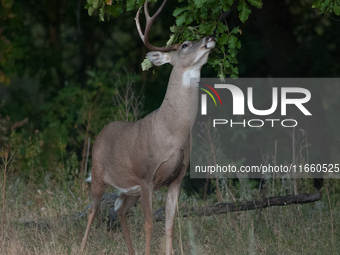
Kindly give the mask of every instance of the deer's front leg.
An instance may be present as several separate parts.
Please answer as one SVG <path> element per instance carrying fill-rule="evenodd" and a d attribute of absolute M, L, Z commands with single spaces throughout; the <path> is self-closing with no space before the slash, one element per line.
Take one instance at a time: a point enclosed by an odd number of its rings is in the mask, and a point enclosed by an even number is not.
<path fill-rule="evenodd" d="M 151 185 L 145 183 L 141 185 L 141 197 L 142 209 L 144 214 L 145 226 L 146 239 L 145 252 L 146 255 L 150 255 L 151 249 L 151 239 L 153 227 L 152 208 L 152 203 L 153 185 Z"/>
<path fill-rule="evenodd" d="M 166 233 L 166 255 L 171 255 L 172 253 L 172 242 L 174 223 L 174 219 L 176 212 L 178 202 L 179 198 L 181 182 L 183 178 L 187 167 L 183 166 L 182 173 L 173 183 L 172 182 L 168 188 L 168 190 L 166 204 L 166 221 L 165 225 Z"/>

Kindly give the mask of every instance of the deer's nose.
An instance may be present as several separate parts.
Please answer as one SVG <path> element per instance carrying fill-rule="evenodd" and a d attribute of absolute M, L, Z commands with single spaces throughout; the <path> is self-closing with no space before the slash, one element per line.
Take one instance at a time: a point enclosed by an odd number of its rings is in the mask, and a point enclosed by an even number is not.
<path fill-rule="evenodd" d="M 213 35 L 208 35 L 210 36 L 206 36 L 206 40 L 214 40 L 215 42 L 215 36 Z"/>

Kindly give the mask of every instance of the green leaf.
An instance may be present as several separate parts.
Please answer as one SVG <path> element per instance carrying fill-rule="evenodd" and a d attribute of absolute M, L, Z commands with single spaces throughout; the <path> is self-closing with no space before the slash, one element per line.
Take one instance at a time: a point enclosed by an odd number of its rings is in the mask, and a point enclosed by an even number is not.
<path fill-rule="evenodd" d="M 130 11 L 134 9 L 135 7 L 135 2 L 130 0 L 131 1 L 127 1 L 126 6 L 126 11 Z"/>
<path fill-rule="evenodd" d="M 227 68 L 231 67 L 231 64 L 228 59 L 223 59 L 223 61 L 222 62 L 224 67 Z"/>
<path fill-rule="evenodd" d="M 229 35 L 226 33 L 224 34 L 222 34 L 219 40 L 219 44 L 224 45 L 227 43 Z"/>
<path fill-rule="evenodd" d="M 96 9 L 98 8 L 99 0 L 93 0 L 93 8 Z"/>
<path fill-rule="evenodd" d="M 116 17 L 117 17 L 123 13 L 124 12 L 124 8 L 122 2 L 118 3 L 116 4 L 118 5 L 112 6 L 114 5 L 110 6 L 106 5 L 106 9 L 107 13 Z"/>
<path fill-rule="evenodd" d="M 337 0 L 335 0 L 334 3 L 333 9 L 335 14 L 339 16 L 340 14 L 340 8 L 337 2 Z"/>
<path fill-rule="evenodd" d="M 263 4 L 261 0 L 247 0 L 250 4 L 258 8 L 261 8 Z"/>
<path fill-rule="evenodd" d="M 92 16 L 93 12 L 95 9 L 93 7 L 89 7 L 88 10 L 88 15 L 91 16 Z"/>
<path fill-rule="evenodd" d="M 228 55 L 227 57 L 230 63 L 237 64 L 238 64 L 238 61 L 236 57 L 237 51 L 234 52 L 236 53 L 232 55 Z"/>
<path fill-rule="evenodd" d="M 229 43 L 229 47 L 232 48 L 236 48 L 236 44 L 238 40 L 236 36 L 232 35 L 230 35 L 228 42 Z"/>
<path fill-rule="evenodd" d="M 182 35 L 182 39 L 189 40 L 193 40 L 197 37 L 196 36 L 195 32 L 189 29 L 185 29 Z"/>
<path fill-rule="evenodd" d="M 181 26 L 185 21 L 188 14 L 188 12 L 183 13 L 181 16 L 180 16 L 177 18 L 176 23 L 177 26 Z"/>
<path fill-rule="evenodd" d="M 183 12 L 187 10 L 187 7 L 181 7 L 183 8 L 178 8 L 173 12 L 173 16 L 176 17 Z"/>
<path fill-rule="evenodd" d="M 323 0 L 317 0 L 313 2 L 312 7 L 312 8 L 316 8 L 320 9 L 321 7 L 321 3 L 322 5 Z"/>
<path fill-rule="evenodd" d="M 222 9 L 224 12 L 229 11 L 234 1 L 235 0 L 220 0 L 220 5 Z"/>
<path fill-rule="evenodd" d="M 212 34 L 215 29 L 216 25 L 216 23 L 212 22 L 204 22 L 206 23 L 201 23 L 199 27 L 199 33 L 204 35 L 208 35 Z"/>
<path fill-rule="evenodd" d="M 167 46 L 172 45 L 172 44 L 174 40 L 175 36 L 173 33 L 170 37 L 170 38 L 167 42 L 166 44 Z"/>
<path fill-rule="evenodd" d="M 221 9 L 219 5 L 216 5 L 211 8 L 209 9 L 211 10 L 213 14 L 217 14 L 219 16 L 221 12 Z M 218 18 L 219 17 L 215 17 L 214 19 Z"/>
<path fill-rule="evenodd" d="M 229 51 L 230 57 L 229 55 L 230 59 L 231 59 L 235 57 L 236 57 L 237 53 L 237 49 L 233 48 L 229 48 L 228 53 Z"/>
<path fill-rule="evenodd" d="M 239 26 L 238 26 L 234 28 L 233 28 L 231 32 L 231 34 L 236 34 L 240 32 Z"/>
<path fill-rule="evenodd" d="M 187 18 L 186 17 L 186 22 L 184 23 L 189 24 L 192 22 L 193 22 L 194 18 L 194 14 L 191 12 L 189 12 Z"/>
<path fill-rule="evenodd" d="M 230 76 L 230 78 L 234 79 L 238 78 L 238 70 L 237 68 L 237 72 L 233 72 Z"/>
<path fill-rule="evenodd" d="M 201 8 L 203 6 L 204 0 L 194 0 L 194 2 L 197 8 Z"/>
<path fill-rule="evenodd" d="M 99 13 L 99 17 L 100 21 L 104 21 L 104 11 L 105 5 L 104 5 L 100 8 Z"/>
<path fill-rule="evenodd" d="M 212 61 L 211 64 L 213 67 L 214 67 L 220 64 L 221 61 L 218 59 L 214 59 L 213 63 Z"/>
<path fill-rule="evenodd" d="M 222 22 L 218 22 L 217 31 L 215 32 L 220 33 L 221 33 L 221 34 L 227 31 L 228 30 L 228 26 L 224 25 Z"/>
<path fill-rule="evenodd" d="M 222 53 L 225 54 L 225 47 L 223 46 L 220 48 Z"/>
<path fill-rule="evenodd" d="M 241 41 L 238 40 L 236 43 L 236 48 L 241 49 Z"/>
<path fill-rule="evenodd" d="M 239 13 L 239 17 L 240 19 L 243 23 L 248 19 L 249 15 L 251 12 L 251 11 L 248 7 L 245 1 L 246 0 L 240 0 L 237 8 L 238 8 Z"/>
<path fill-rule="evenodd" d="M 143 71 L 146 71 L 150 69 L 153 65 L 150 60 L 146 57 L 142 63 L 141 66 Z"/>
<path fill-rule="evenodd" d="M 316 0 L 318 1 L 314 1 L 312 6 L 313 8 L 317 8 L 321 11 L 319 12 L 322 13 L 326 12 L 330 9 L 331 5 L 331 0 Z"/>
<path fill-rule="evenodd" d="M 171 32 L 175 33 L 179 31 L 179 28 L 178 27 L 174 25 L 175 26 L 171 26 L 170 29 Z"/>
<path fill-rule="evenodd" d="M 216 40 L 218 41 L 220 40 L 220 36 L 221 36 L 228 31 L 228 26 L 223 24 L 222 22 L 218 22 L 217 28 L 216 31 Z"/>
<path fill-rule="evenodd" d="M 322 2 L 322 4 L 321 8 L 325 9 L 331 4 L 331 0 L 324 0 L 324 2 Z"/>

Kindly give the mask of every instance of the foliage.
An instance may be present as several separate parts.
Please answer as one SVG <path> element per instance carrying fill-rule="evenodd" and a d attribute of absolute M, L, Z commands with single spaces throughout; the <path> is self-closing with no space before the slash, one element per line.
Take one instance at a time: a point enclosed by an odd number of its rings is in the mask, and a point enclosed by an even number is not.
<path fill-rule="evenodd" d="M 43 121 L 46 127 L 43 131 L 36 130 L 32 136 L 26 129 L 17 129 L 27 121 L 25 119 L 23 123 L 18 122 L 11 125 L 9 118 L 0 118 L 0 131 L 3 132 L 0 145 L 16 157 L 13 164 L 15 174 L 28 181 L 39 182 L 49 173 L 55 176 L 59 176 L 67 182 L 73 180 L 78 180 L 78 176 L 84 169 L 84 165 L 86 154 L 82 154 L 82 150 L 87 147 L 87 141 L 89 137 L 92 145 L 94 138 L 107 123 L 114 120 L 136 120 L 143 113 L 140 107 L 143 103 L 143 99 L 135 89 L 134 84 L 134 79 L 129 80 L 129 74 L 125 77 L 121 78 L 105 72 L 97 71 L 88 71 L 89 78 L 86 91 L 79 86 L 70 84 L 61 89 L 58 95 L 44 105 L 45 115 Z M 121 98 L 123 95 L 127 102 L 116 101 L 115 96 Z M 120 109 L 125 104 L 126 108 Z M 133 77 L 138 80 L 138 76 Z M 125 93 L 127 87 L 129 91 Z"/>
<path fill-rule="evenodd" d="M 316 8 L 320 10 L 320 13 L 334 12 L 335 14 L 339 16 L 340 14 L 340 1 L 338 0 L 315 0 L 313 3 L 313 8 Z"/>
<path fill-rule="evenodd" d="M 194 1 L 189 1 L 187 6 L 177 7 L 172 15 L 176 18 L 176 24 L 169 29 L 173 33 L 167 43 L 167 45 L 174 43 L 182 42 L 186 40 L 197 40 L 205 36 L 213 34 L 216 36 L 217 45 L 215 48 L 215 53 L 209 58 L 209 64 L 218 72 L 218 76 L 222 78 L 228 74 L 233 78 L 238 76 L 237 59 L 237 55 L 238 51 L 241 47 L 241 43 L 237 36 L 240 32 L 239 26 L 230 29 L 226 21 L 222 18 L 222 14 L 228 12 L 232 6 L 234 1 L 219 1 L 221 0 L 209 1 L 196 0 Z M 104 21 L 105 14 L 118 16 L 124 12 L 124 1 L 88 0 L 86 7 L 90 16 L 97 8 L 99 11 L 99 20 Z M 245 0 L 240 0 L 237 7 L 239 14 L 239 18 L 244 24 L 251 12 Z M 130 0 L 126 2 L 125 10 L 128 11 L 133 10 L 143 4 L 143 1 L 137 0 Z M 262 5 L 262 0 L 251 0 L 248 3 L 260 9 Z M 143 70 L 145 69 L 143 64 Z"/>
<path fill-rule="evenodd" d="M 263 5 L 262 0 L 239 0 L 238 2 L 233 0 L 224 1 L 220 0 L 209 1 L 199 0 L 190 0 L 186 1 L 182 0 L 178 7 L 177 6 L 172 15 L 176 18 L 175 25 L 170 27 L 171 35 L 166 45 L 182 42 L 186 40 L 197 40 L 205 36 L 213 34 L 216 36 L 217 45 L 214 50 L 214 54 L 210 55 L 208 64 L 218 73 L 218 77 L 222 79 L 228 75 L 232 78 L 238 77 L 239 73 L 237 65 L 238 64 L 237 55 L 238 51 L 241 47 L 241 42 L 238 36 L 243 33 L 238 26 L 233 27 L 229 27 L 225 18 L 232 7 L 237 5 L 238 15 L 239 19 L 243 23 L 247 20 L 251 12 L 249 5 L 260 9 Z M 121 0 L 88 0 L 86 6 L 90 17 L 97 8 L 99 11 L 99 20 L 104 21 L 105 14 L 109 17 L 110 14 L 116 17 L 120 15 L 125 11 L 130 11 L 142 6 L 143 1 L 139 0 L 127 0 L 126 2 Z M 339 0 L 315 0 L 312 7 L 320 9 L 321 13 L 334 11 L 336 15 L 340 14 Z M 145 61 L 142 64 L 143 70 L 148 70 Z"/>

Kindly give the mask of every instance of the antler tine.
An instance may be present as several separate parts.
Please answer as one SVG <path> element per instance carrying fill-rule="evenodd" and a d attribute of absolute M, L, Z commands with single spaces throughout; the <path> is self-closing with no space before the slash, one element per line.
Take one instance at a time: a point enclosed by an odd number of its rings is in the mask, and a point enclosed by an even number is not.
<path fill-rule="evenodd" d="M 147 20 L 151 18 L 150 17 L 148 9 L 148 0 L 146 0 L 144 4 L 144 8 L 145 16 Z M 153 16 L 158 15 L 157 13 L 159 10 L 160 9 L 164 8 L 162 7 L 163 5 L 167 0 L 164 0 L 162 4 L 157 11 Z"/>
<path fill-rule="evenodd" d="M 151 50 L 162 51 L 166 51 L 177 50 L 179 46 L 180 45 L 176 44 L 171 46 L 161 47 L 157 47 L 150 44 L 148 39 L 149 33 L 150 30 L 153 22 L 162 10 L 167 0 L 164 0 L 162 4 L 157 11 L 151 18 L 149 15 L 148 8 L 147 3 L 148 5 L 148 1 L 146 0 L 144 5 L 144 9 L 146 21 L 146 25 L 144 35 L 143 33 L 140 25 L 139 18 L 139 14 L 142 7 L 139 8 L 136 15 L 135 20 L 138 32 L 143 42 L 147 48 Z"/>
<path fill-rule="evenodd" d="M 142 31 L 141 28 L 139 20 L 139 17 L 140 11 L 142 7 L 140 7 L 137 12 L 136 17 L 134 18 L 135 20 L 138 32 L 143 42 L 144 42 L 144 36 Z"/>

